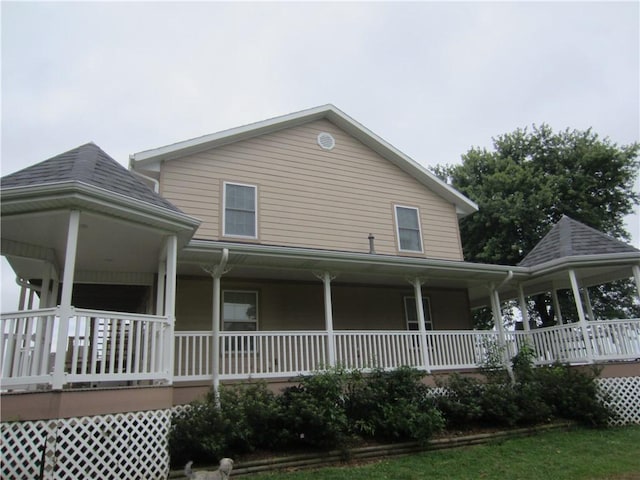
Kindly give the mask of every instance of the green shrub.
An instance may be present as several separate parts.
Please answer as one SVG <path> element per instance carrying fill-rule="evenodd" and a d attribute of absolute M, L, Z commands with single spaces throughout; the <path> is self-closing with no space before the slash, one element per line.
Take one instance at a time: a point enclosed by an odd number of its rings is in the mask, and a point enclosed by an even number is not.
<path fill-rule="evenodd" d="M 435 408 L 435 404 L 428 394 L 428 388 L 421 381 L 424 374 L 413 368 L 403 367 L 388 372 L 378 369 L 365 376 L 359 371 L 352 372 L 349 378 L 346 410 L 350 421 L 352 431 L 358 435 L 371 437 L 381 440 L 417 440 L 426 442 L 434 433 L 442 428 L 444 421 L 440 412 Z"/>
<path fill-rule="evenodd" d="M 217 459 L 235 454 L 250 452 L 259 448 L 274 448 L 286 442 L 287 432 L 278 397 L 268 390 L 265 383 L 243 385 L 220 386 L 219 403 L 212 389 L 203 400 L 192 402 L 190 406 L 174 417 L 169 437 L 169 446 L 172 465 L 180 466 L 191 460 L 197 463 L 214 464 Z"/>
<path fill-rule="evenodd" d="M 221 432 L 225 429 L 225 421 L 216 405 L 215 397 L 210 393 L 202 401 L 195 401 L 179 413 L 174 415 L 169 435 L 169 447 L 171 463 L 174 468 L 182 466 L 191 459 L 197 463 L 211 463 L 214 459 L 223 457 L 228 448 L 227 440 Z"/>
<path fill-rule="evenodd" d="M 439 387 L 444 388 L 447 393 L 436 398 L 436 406 L 443 413 L 447 428 L 458 429 L 463 429 L 468 428 L 478 423 L 483 415 L 482 397 L 484 394 L 484 384 L 477 378 L 454 373 L 445 380 L 437 379 L 436 382 Z"/>
<path fill-rule="evenodd" d="M 301 377 L 299 385 L 286 388 L 280 398 L 283 411 L 287 419 L 288 436 L 290 444 L 316 447 L 324 449 L 341 447 L 347 444 L 348 438 L 348 421 L 345 409 L 345 390 L 346 372 L 336 369 L 309 376 Z"/>
<path fill-rule="evenodd" d="M 225 419 L 225 434 L 229 449 L 235 452 L 249 452 L 259 449 L 268 449 L 275 448 L 288 442 L 288 433 L 281 403 L 276 395 L 268 389 L 264 381 L 253 384 L 238 384 L 231 386 L 220 387 L 220 404 L 221 414 Z"/>
<path fill-rule="evenodd" d="M 559 418 L 574 420 L 586 426 L 599 427 L 605 427 L 615 415 L 606 405 L 607 397 L 600 391 L 596 380 L 599 374 L 598 369 L 581 370 L 560 364 L 555 364 L 551 366 L 536 368 L 536 379 L 541 385 L 541 389 L 544 401 L 551 406 L 554 415 Z"/>

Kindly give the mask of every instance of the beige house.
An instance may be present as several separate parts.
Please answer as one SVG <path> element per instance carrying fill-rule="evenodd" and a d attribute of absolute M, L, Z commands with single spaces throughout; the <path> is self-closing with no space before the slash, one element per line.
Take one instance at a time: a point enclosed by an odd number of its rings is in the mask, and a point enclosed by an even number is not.
<path fill-rule="evenodd" d="M 458 220 L 477 211 L 477 205 L 331 104 L 131 155 L 129 171 L 94 144 L 86 144 L 1 178 L 1 252 L 13 269 L 22 291 L 18 311 L 0 315 L 0 386 L 4 455 L 10 456 L 1 473 L 8 478 L 35 478 L 39 470 L 68 472 L 56 478 L 165 478 L 168 467 L 165 444 L 172 406 L 190 401 L 224 381 L 265 379 L 277 383 L 332 366 L 391 369 L 407 365 L 435 373 L 477 368 L 490 352 L 500 351 L 506 363 L 524 342 L 534 347 L 538 365 L 558 361 L 578 364 L 607 362 L 637 373 L 614 375 L 637 379 L 640 338 L 640 319 L 596 319 L 583 288 L 633 276 L 640 296 L 640 251 L 564 217 L 518 267 L 470 263 L 463 260 Z M 528 295 L 571 289 L 580 322 L 532 330 L 526 314 Z M 524 328 L 505 332 L 499 305 L 510 298 L 520 301 Z M 471 308 L 491 305 L 496 327 L 492 332 L 472 330 Z M 105 428 L 112 433 L 113 446 L 102 462 L 77 462 L 96 441 L 103 449 Z M 141 432 L 135 453 L 124 439 L 133 431 Z"/>

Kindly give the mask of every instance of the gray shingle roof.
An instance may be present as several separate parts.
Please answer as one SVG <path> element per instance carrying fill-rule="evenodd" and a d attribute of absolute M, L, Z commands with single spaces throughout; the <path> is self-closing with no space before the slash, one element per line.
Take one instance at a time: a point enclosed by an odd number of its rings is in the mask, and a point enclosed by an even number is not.
<path fill-rule="evenodd" d="M 518 265 L 528 267 L 541 264 L 556 259 L 574 256 L 640 252 L 636 248 L 564 215 Z"/>
<path fill-rule="evenodd" d="M 4 177 L 0 178 L 0 189 L 10 188 L 37 186 L 74 181 L 91 185 L 141 201 L 177 212 L 182 213 L 178 208 L 155 192 L 142 181 L 113 159 L 105 152 L 93 143 L 88 143 Z"/>

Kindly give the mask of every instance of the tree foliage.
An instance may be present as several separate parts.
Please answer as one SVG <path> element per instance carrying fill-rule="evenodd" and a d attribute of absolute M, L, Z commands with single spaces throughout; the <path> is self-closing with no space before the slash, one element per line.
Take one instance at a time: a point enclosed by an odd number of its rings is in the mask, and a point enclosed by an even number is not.
<path fill-rule="evenodd" d="M 528 129 L 520 129 L 493 139 L 493 151 L 474 147 L 462 156 L 463 164 L 448 166 L 439 166 L 434 169 L 436 174 L 451 181 L 452 185 L 479 205 L 479 211 L 463 219 L 460 224 L 465 260 L 486 263 L 517 265 L 561 217 L 565 215 L 619 239 L 628 241 L 629 235 L 624 226 L 624 217 L 632 212 L 640 197 L 633 188 L 639 165 L 638 159 L 639 145 L 618 146 L 606 138 L 602 139 L 590 129 L 583 131 L 569 129 L 556 133 L 546 124 Z M 611 306 L 597 301 L 611 294 L 620 299 L 621 290 L 629 287 L 623 285 L 613 289 L 598 289 L 594 307 L 611 313 Z M 536 298 L 537 311 L 544 323 L 550 322 L 549 299 Z M 625 304 L 620 308 L 633 308 L 633 305 Z"/>

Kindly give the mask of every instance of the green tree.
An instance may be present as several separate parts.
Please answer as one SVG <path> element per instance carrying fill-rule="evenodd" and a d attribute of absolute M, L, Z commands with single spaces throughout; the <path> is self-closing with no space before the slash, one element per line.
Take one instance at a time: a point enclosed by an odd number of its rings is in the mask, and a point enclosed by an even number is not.
<path fill-rule="evenodd" d="M 479 204 L 479 212 L 464 218 L 460 224 L 465 260 L 477 262 L 516 265 L 528 253 L 560 218 L 565 215 L 622 240 L 629 241 L 629 236 L 624 227 L 624 217 L 632 212 L 639 199 L 638 192 L 634 192 L 634 183 L 638 173 L 638 154 L 640 145 L 617 146 L 607 138 L 602 139 L 590 129 L 583 131 L 569 129 L 556 133 L 546 124 L 522 129 L 493 138 L 493 150 L 472 148 L 462 156 L 463 164 L 448 166 L 437 166 L 433 171 L 441 177 L 449 179 L 454 187 Z M 630 303 L 631 295 L 624 295 L 625 291 L 631 291 L 629 282 L 619 282 L 615 286 L 590 290 L 596 313 L 611 317 L 639 307 Z M 535 311 L 543 324 L 552 324 L 554 315 L 548 298 L 539 295 L 535 300 Z M 617 298 L 618 308 L 613 309 L 607 298 Z"/>

